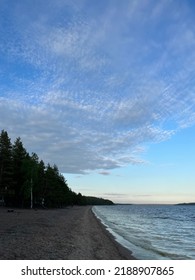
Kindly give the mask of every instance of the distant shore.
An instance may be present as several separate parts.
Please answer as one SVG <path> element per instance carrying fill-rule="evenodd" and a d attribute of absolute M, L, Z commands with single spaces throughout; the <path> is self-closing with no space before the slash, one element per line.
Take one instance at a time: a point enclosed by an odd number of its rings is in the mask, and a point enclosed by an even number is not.
<path fill-rule="evenodd" d="M 174 205 L 178 206 L 195 206 L 195 202 L 192 202 L 188 203 L 180 203 Z"/>
<path fill-rule="evenodd" d="M 123 247 L 115 241 L 113 237 L 95 216 L 92 212 L 90 206 L 75 206 L 62 209 L 44 210 L 14 209 L 13 211 L 6 208 L 0 208 L 0 259 L 15 260 L 13 259 L 25 260 L 29 259 L 34 260 L 40 259 L 61 260 L 105 260 L 114 260 L 135 259 L 132 255 L 130 251 Z"/>

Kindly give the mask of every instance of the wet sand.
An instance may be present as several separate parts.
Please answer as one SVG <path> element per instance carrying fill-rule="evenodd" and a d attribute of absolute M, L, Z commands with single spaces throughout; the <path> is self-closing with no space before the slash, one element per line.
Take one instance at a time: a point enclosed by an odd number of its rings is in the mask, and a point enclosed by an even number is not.
<path fill-rule="evenodd" d="M 124 248 L 116 242 L 112 236 L 95 216 L 92 211 L 90 206 L 76 206 L 63 209 L 43 210 L 17 209 L 10 213 L 7 208 L 0 208 L 0 259 L 15 260 L 15 259 L 24 260 L 64 260 L 116 260 L 135 259 L 132 255 L 130 251 Z"/>

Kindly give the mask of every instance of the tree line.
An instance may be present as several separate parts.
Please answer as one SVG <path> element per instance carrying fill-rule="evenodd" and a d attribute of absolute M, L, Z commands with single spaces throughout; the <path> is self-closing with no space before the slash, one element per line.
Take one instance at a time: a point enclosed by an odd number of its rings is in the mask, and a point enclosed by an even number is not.
<path fill-rule="evenodd" d="M 94 205 L 113 204 L 112 201 L 100 198 L 84 196 L 80 193 L 76 193 L 70 189 L 63 175 L 59 171 L 57 165 L 50 166 L 49 162 L 46 166 L 44 161 L 39 159 L 38 155 L 35 153 L 29 154 L 25 148 L 20 137 L 16 138 L 13 144 L 12 144 L 7 132 L 8 131 L 2 130 L 0 136 L 0 204 L 10 207 L 48 207 L 46 208 L 54 207 L 64 207 L 68 205 Z"/>

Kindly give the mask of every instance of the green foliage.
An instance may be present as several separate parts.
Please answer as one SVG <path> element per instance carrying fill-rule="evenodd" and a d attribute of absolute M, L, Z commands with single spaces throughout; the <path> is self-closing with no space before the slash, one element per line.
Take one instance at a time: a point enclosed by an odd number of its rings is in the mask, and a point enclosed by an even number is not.
<path fill-rule="evenodd" d="M 27 171 L 28 161 L 29 156 L 19 136 L 15 141 L 12 147 L 13 164 L 14 168 L 13 173 L 13 179 L 14 183 L 13 187 L 15 194 L 13 204 L 15 206 L 24 206 L 25 198 L 26 197 L 27 197 L 25 186 L 27 186 L 26 178 L 29 179 L 29 177 L 27 178 L 28 170 Z"/>
<path fill-rule="evenodd" d="M 113 202 L 109 200 L 104 200 L 106 199 L 101 198 L 86 196 L 81 196 L 83 195 L 79 193 L 77 196 L 76 200 L 76 204 L 81 205 L 113 205 Z"/>
<path fill-rule="evenodd" d="M 12 146 L 11 141 L 6 131 L 2 130 L 0 136 L 0 195 L 1 199 L 2 199 L 6 201 L 10 199 L 10 198 L 13 194 L 13 167 L 12 150 Z"/>
<path fill-rule="evenodd" d="M 52 166 L 49 163 L 46 167 L 42 159 L 41 161 L 36 153 L 29 154 L 24 147 L 20 137 L 16 139 L 13 146 L 7 132 L 2 130 L 0 137 L 0 200 L 3 198 L 7 206 L 24 207 L 29 207 L 32 205 L 35 207 L 63 207 L 69 205 L 90 205 L 113 204 L 112 202 L 101 198 L 89 197 L 83 196 L 81 193 L 77 194 L 70 189 L 63 175 L 59 171 L 58 167 L 56 165 Z"/>

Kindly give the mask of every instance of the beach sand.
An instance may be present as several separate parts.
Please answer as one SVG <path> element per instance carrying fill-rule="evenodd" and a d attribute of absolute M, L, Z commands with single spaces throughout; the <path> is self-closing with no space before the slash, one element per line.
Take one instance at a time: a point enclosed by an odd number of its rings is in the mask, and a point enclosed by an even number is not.
<path fill-rule="evenodd" d="M 90 206 L 76 206 L 63 209 L 42 210 L 16 209 L 11 213 L 7 208 L 0 208 L 0 260 L 13 260 L 17 259 L 22 260 L 77 260 L 114 260 L 135 259 L 132 255 L 130 251 L 124 248 L 116 242 L 112 236 L 95 216 L 92 211 Z"/>

